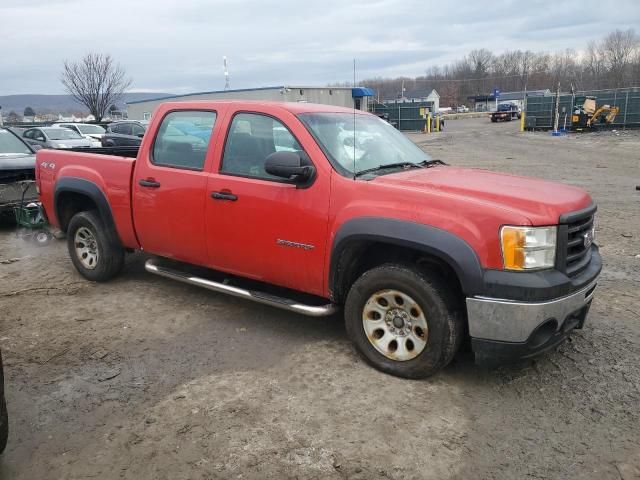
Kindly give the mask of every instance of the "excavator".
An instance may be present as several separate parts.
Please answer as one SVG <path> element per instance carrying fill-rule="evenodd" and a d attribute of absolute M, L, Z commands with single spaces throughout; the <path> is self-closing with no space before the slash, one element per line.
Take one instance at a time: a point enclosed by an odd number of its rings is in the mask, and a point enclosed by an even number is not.
<path fill-rule="evenodd" d="M 600 125 L 612 123 L 620 110 L 618 106 L 602 105 L 599 107 L 596 106 L 596 97 L 589 97 L 584 97 L 583 103 L 575 106 L 572 116 L 572 128 L 577 131 L 581 131 L 587 129 L 593 129 Z"/>

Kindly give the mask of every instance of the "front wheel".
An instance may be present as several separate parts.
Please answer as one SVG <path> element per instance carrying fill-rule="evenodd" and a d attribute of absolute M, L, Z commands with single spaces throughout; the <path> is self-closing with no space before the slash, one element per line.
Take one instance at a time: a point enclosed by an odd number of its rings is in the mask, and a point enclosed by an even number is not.
<path fill-rule="evenodd" d="M 7 445 L 9 429 L 9 422 L 6 401 L 3 395 L 0 399 L 0 454 L 4 451 Z"/>
<path fill-rule="evenodd" d="M 424 378 L 434 374 L 446 366 L 453 358 L 461 343 L 464 323 L 459 304 L 446 282 L 436 275 L 423 274 L 414 268 L 402 265 L 388 264 L 367 271 L 353 285 L 348 295 L 345 307 L 345 318 L 347 333 L 364 359 L 377 369 L 396 376 L 408 378 Z"/>
<path fill-rule="evenodd" d="M 124 264 L 125 251 L 121 245 L 116 244 L 110 240 L 104 223 L 96 211 L 83 211 L 73 216 L 69 224 L 67 235 L 67 246 L 72 261 L 79 273 L 89 280 L 100 282 L 107 281 L 119 273 Z"/>

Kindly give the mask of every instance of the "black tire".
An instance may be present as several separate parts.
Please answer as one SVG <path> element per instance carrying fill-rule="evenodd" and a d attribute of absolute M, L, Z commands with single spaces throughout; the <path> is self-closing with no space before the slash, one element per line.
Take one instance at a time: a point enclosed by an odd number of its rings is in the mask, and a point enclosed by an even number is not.
<path fill-rule="evenodd" d="M 111 140 L 108 140 L 104 142 L 104 147 L 114 147 L 116 146 L 115 142 Z"/>
<path fill-rule="evenodd" d="M 122 269 L 124 264 L 125 252 L 124 248 L 120 245 L 110 241 L 107 230 L 97 211 L 84 211 L 78 213 L 73 216 L 69 224 L 67 232 L 67 244 L 69 253 L 72 261 L 78 272 L 86 278 L 92 281 L 101 282 L 108 281 L 119 273 Z M 89 230 L 94 235 L 97 253 L 97 260 L 93 268 L 87 268 L 78 254 L 76 250 L 76 232 L 83 227 Z"/>
<path fill-rule="evenodd" d="M 497 121 L 497 119 L 492 117 L 491 120 L 491 122 L 496 123 Z"/>
<path fill-rule="evenodd" d="M 458 350 L 463 339 L 464 321 L 461 305 L 446 282 L 437 275 L 423 273 L 411 267 L 397 264 L 386 264 L 365 272 L 353 285 L 348 294 L 345 306 L 345 322 L 348 335 L 363 358 L 372 366 L 384 372 L 395 376 L 414 379 L 428 377 L 436 373 L 450 363 Z M 428 332 L 425 348 L 414 358 L 403 361 L 390 359 L 375 348 L 369 339 L 363 325 L 363 319 L 365 304 L 374 293 L 389 289 L 398 290 L 412 297 L 426 315 L 428 326 Z"/>
<path fill-rule="evenodd" d="M 6 403 L 4 396 L 0 399 L 0 454 L 4 451 L 7 445 L 8 439 L 9 424 L 8 423 L 8 413 Z"/>
<path fill-rule="evenodd" d="M 2 358 L 0 353 L 0 454 L 5 450 L 7 444 L 9 427 L 8 422 L 8 414 L 4 392 L 4 376 Z"/>

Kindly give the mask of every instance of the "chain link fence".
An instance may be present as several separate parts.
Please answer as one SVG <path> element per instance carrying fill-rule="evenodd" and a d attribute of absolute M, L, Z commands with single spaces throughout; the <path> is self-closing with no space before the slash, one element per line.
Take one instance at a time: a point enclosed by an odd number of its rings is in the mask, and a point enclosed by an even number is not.
<path fill-rule="evenodd" d="M 604 105 L 617 106 L 620 110 L 613 122 L 607 125 L 610 128 L 640 128 L 640 86 L 627 88 L 602 90 L 581 91 L 574 94 L 560 94 L 558 113 L 558 128 L 571 128 L 571 115 L 577 99 L 580 100 L 588 96 L 595 97 L 597 107 Z M 526 97 L 526 128 L 531 129 L 550 129 L 554 127 L 554 119 L 556 108 L 556 94 L 537 97 Z"/>
<path fill-rule="evenodd" d="M 426 123 L 424 116 L 424 109 L 432 110 L 434 106 L 432 102 L 390 102 L 388 103 L 374 103 L 370 108 L 371 112 L 383 118 L 400 130 L 407 131 L 421 131 L 425 129 Z"/>

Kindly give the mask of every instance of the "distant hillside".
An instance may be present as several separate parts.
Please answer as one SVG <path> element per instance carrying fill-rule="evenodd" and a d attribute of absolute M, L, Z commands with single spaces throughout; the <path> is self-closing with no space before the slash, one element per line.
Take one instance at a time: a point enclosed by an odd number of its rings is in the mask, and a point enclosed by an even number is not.
<path fill-rule="evenodd" d="M 37 114 L 44 113 L 64 113 L 79 112 L 88 113 L 87 109 L 75 101 L 71 95 L 49 95 L 27 94 L 21 94 L 19 95 L 12 95 L 0 96 L 0 105 L 2 108 L 2 113 L 6 116 L 10 111 L 14 111 L 20 115 L 22 115 L 26 107 L 32 107 Z M 139 92 L 125 94 L 120 104 L 132 101 L 142 100 L 170 95 L 169 93 L 159 93 Z"/>

